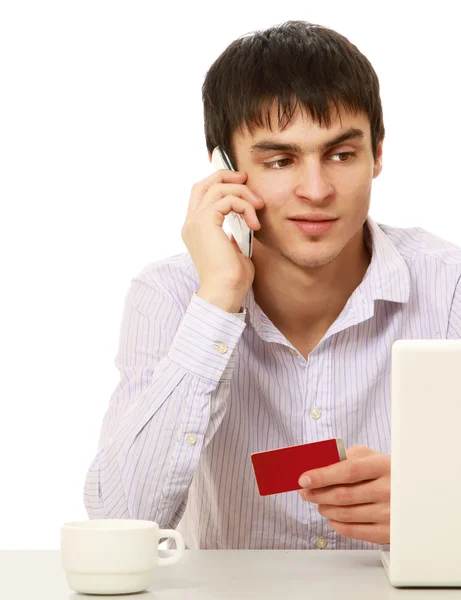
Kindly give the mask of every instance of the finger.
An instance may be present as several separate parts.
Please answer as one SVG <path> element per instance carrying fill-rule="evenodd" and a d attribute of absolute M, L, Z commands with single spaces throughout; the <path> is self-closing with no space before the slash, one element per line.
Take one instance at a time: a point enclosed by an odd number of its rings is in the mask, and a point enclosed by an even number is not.
<path fill-rule="evenodd" d="M 204 179 L 197 182 L 192 186 L 188 208 L 188 212 L 195 212 L 201 201 L 212 185 L 226 182 L 236 184 L 244 184 L 247 179 L 247 173 L 225 169 L 221 169 Z"/>
<path fill-rule="evenodd" d="M 247 173 L 240 171 L 234 171 L 227 169 L 219 169 L 204 179 L 197 182 L 192 186 L 191 199 L 194 201 L 203 197 L 209 189 L 212 186 L 218 183 L 222 183 L 226 182 L 243 184 L 247 179 Z"/>
<path fill-rule="evenodd" d="M 215 203 L 225 197 L 231 195 L 239 197 L 245 200 L 251 204 L 257 209 L 261 209 L 264 204 L 262 200 L 245 185 L 226 183 L 220 183 L 220 184 L 212 186 L 197 204 L 197 210 L 200 210 Z"/>
<path fill-rule="evenodd" d="M 228 194 L 232 194 L 237 195 L 253 203 L 259 209 L 263 207 L 264 203 L 245 183 L 247 176 L 237 179 L 229 179 L 228 174 L 235 172 L 222 170 L 223 179 L 212 180 L 211 182 L 206 181 L 195 184 L 192 189 L 189 205 L 189 210 L 193 211 L 197 210 L 205 205 L 209 205 Z"/>
<path fill-rule="evenodd" d="M 333 520 L 329 520 L 328 525 L 339 534 L 349 538 L 360 540 L 382 545 L 390 543 L 390 526 L 383 524 L 366 524 L 344 523 Z"/>
<path fill-rule="evenodd" d="M 223 225 L 224 217 L 231 212 L 234 212 L 242 215 L 250 229 L 260 229 L 260 223 L 254 207 L 251 203 L 236 196 L 228 195 L 223 198 L 212 205 L 211 212 L 216 224 Z M 198 214 L 203 214 L 208 211 L 204 209 Z"/>
<path fill-rule="evenodd" d="M 361 482 L 356 484 L 341 485 L 315 489 L 308 489 L 302 490 L 302 497 L 307 501 L 317 504 L 325 504 L 341 506 L 348 506 L 373 502 L 388 502 L 390 498 L 390 482 L 389 477 L 384 477 L 373 480 Z"/>
<path fill-rule="evenodd" d="M 345 523 L 390 523 L 390 513 L 389 504 L 379 503 L 369 503 L 344 507 L 342 506 L 326 505 L 322 504 L 317 507 L 318 513 L 326 518 Z"/>
<path fill-rule="evenodd" d="M 315 489 L 335 485 L 347 484 L 374 479 L 390 472 L 390 456 L 385 454 L 377 453 L 361 458 L 344 460 L 320 469 L 315 469 L 307 472 L 300 477 L 299 481 L 299 485 L 304 488 Z M 306 474 L 309 478 L 311 483 L 307 483 L 304 478 Z"/>

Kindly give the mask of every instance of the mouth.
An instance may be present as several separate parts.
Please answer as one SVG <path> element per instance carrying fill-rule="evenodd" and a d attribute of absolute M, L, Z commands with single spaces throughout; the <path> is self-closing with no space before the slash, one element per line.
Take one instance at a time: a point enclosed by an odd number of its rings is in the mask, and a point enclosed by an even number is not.
<path fill-rule="evenodd" d="M 338 219 L 334 218 L 324 217 L 319 215 L 317 216 L 301 216 L 288 219 L 291 221 L 302 231 L 306 233 L 315 234 L 320 234 L 325 232 L 329 230 Z"/>

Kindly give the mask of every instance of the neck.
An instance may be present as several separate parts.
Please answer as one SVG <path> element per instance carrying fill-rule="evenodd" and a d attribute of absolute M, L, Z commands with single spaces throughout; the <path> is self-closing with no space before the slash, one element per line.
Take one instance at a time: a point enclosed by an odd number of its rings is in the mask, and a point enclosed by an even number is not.
<path fill-rule="evenodd" d="M 301 267 L 291 262 L 273 249 L 258 243 L 253 256 L 255 267 L 255 276 L 253 284 L 253 290 L 256 302 L 267 316 L 282 333 L 298 335 L 303 332 L 328 328 L 337 318 L 355 289 L 361 283 L 369 265 L 371 258 L 364 241 L 363 228 L 350 241 L 337 258 L 324 267 L 312 268 Z"/>

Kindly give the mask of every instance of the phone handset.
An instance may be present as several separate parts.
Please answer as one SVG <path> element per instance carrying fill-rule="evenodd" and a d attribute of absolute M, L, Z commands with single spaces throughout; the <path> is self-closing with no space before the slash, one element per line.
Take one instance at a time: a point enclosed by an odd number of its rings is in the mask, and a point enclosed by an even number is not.
<path fill-rule="evenodd" d="M 251 259 L 253 247 L 253 230 L 249 228 L 242 215 L 231 211 L 224 219 L 223 228 L 227 235 L 232 234 L 242 253 Z M 213 150 L 212 157 L 212 164 L 215 170 L 224 169 L 235 171 L 228 156 L 223 149 L 218 146 Z"/>

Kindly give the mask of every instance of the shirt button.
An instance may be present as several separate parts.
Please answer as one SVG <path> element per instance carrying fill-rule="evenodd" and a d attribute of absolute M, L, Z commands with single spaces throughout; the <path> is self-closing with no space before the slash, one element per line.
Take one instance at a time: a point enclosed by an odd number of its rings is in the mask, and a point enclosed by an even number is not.
<path fill-rule="evenodd" d="M 196 437 L 194 434 L 187 434 L 186 437 L 186 441 L 189 445 L 193 445 L 197 442 Z"/>
<path fill-rule="evenodd" d="M 219 353 L 223 354 L 227 352 L 228 348 L 228 346 L 224 343 L 218 343 L 216 347 Z"/>
<path fill-rule="evenodd" d="M 311 411 L 311 415 L 313 419 L 319 419 L 321 416 L 322 412 L 320 409 L 316 408 L 315 408 Z"/>
<path fill-rule="evenodd" d="M 298 353 L 296 349 L 290 348 L 289 350 L 292 355 L 296 356 Z"/>
<path fill-rule="evenodd" d="M 327 541 L 324 537 L 320 537 L 317 541 L 316 544 L 317 548 L 322 549 L 324 549 L 327 545 L 328 542 Z"/>

